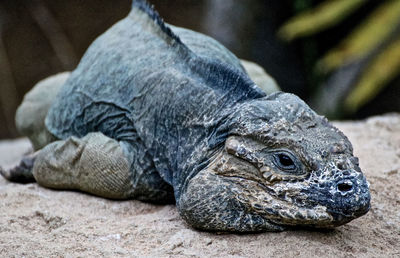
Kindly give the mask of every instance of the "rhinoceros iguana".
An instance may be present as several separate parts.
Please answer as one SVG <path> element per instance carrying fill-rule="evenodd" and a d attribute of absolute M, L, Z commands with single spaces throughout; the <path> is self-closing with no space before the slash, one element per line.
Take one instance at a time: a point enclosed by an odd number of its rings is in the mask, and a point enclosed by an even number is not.
<path fill-rule="evenodd" d="M 10 170 L 2 170 L 3 175 L 10 180 L 35 180 L 42 186 L 61 189 L 74 189 L 109 198 L 124 199 L 129 198 L 162 203 L 175 201 L 180 214 L 189 225 L 202 230 L 244 232 L 279 231 L 296 226 L 330 228 L 341 225 L 366 213 L 371 205 L 368 184 L 360 169 L 349 140 L 323 117 L 318 115 L 295 95 L 279 92 L 267 95 L 249 77 L 236 57 L 214 40 L 195 32 L 165 24 L 156 12 L 145 1 L 133 1 L 131 13 L 94 41 L 75 70 L 69 75 L 62 87 L 43 90 L 34 96 L 43 100 L 38 112 L 29 110 L 30 98 L 26 97 L 17 114 L 17 123 L 20 129 L 28 135 L 40 150 L 21 161 L 20 165 Z M 45 118 L 43 131 L 32 125 L 40 121 L 42 125 Z"/>

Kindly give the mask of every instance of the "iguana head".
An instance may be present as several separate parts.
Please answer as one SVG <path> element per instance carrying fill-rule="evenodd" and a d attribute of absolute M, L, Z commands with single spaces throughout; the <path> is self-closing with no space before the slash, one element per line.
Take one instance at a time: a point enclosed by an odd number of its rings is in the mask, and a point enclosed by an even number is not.
<path fill-rule="evenodd" d="M 301 226 L 323 228 L 330 228 L 344 224 L 366 213 L 370 206 L 370 197 L 368 184 L 358 165 L 358 159 L 354 157 L 351 144 L 344 134 L 334 127 L 323 117 L 319 116 L 297 97 L 291 94 L 277 93 L 264 98 L 241 104 L 232 114 L 229 133 L 224 146 L 215 156 L 209 166 L 192 178 L 178 204 L 183 217 L 196 227 L 208 230 L 237 231 L 273 231 L 282 230 L 289 226 Z"/>

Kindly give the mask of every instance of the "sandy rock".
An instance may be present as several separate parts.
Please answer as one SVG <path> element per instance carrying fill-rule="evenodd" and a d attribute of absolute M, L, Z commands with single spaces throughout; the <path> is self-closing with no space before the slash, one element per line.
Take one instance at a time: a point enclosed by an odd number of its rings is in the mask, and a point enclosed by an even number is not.
<path fill-rule="evenodd" d="M 239 235 L 235 234 L 219 234 L 195 231 L 183 222 L 174 205 L 153 205 L 133 200 L 127 201 L 112 201 L 81 193 L 69 191 L 57 191 L 46 189 L 34 184 L 25 185 L 10 183 L 0 177 L 0 257 L 93 257 L 97 256 L 116 257 L 133 257 L 137 256 L 160 257 L 304 257 L 400 257 L 400 114 L 390 114 L 385 116 L 373 117 L 365 121 L 335 123 L 352 141 L 356 155 L 360 157 L 360 165 L 370 183 L 372 198 L 372 208 L 368 214 L 334 230 L 324 232 L 299 230 L 279 233 L 270 233 Z M 0 165 L 9 165 L 17 161 L 30 147 L 26 139 L 0 142 Z"/>

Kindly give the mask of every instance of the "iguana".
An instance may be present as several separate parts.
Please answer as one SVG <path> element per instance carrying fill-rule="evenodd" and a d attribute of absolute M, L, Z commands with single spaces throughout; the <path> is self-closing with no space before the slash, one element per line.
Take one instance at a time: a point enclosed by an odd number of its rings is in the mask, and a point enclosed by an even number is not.
<path fill-rule="evenodd" d="M 77 68 L 69 75 L 63 76 L 66 81 L 59 89 L 41 86 L 25 98 L 17 114 L 17 124 L 21 131 L 30 137 L 38 151 L 22 160 L 18 166 L 10 170 L 2 170 L 3 175 L 10 180 L 35 180 L 42 186 L 60 189 L 75 189 L 112 199 L 134 199 L 163 203 L 175 202 L 180 215 L 190 225 L 200 230 L 238 232 L 281 231 L 296 226 L 330 228 L 344 224 L 366 213 L 370 206 L 369 186 L 360 169 L 349 140 L 323 117 L 318 115 L 295 95 L 280 92 L 266 94 L 251 80 L 236 57 L 213 39 L 192 31 L 166 24 L 146 1 L 133 1 L 131 13 L 94 41 L 85 54 Z M 33 101 L 40 107 L 30 110 Z"/>

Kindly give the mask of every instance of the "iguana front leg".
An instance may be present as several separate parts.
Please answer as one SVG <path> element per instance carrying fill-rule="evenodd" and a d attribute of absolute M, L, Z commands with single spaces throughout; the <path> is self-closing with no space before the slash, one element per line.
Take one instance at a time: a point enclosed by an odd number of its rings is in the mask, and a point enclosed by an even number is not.
<path fill-rule="evenodd" d="M 82 138 L 70 137 L 65 140 L 60 140 L 49 144 L 40 150 L 30 155 L 23 157 L 19 164 L 8 169 L 1 169 L 1 174 L 7 179 L 14 182 L 25 183 L 37 181 L 41 185 L 49 188 L 79 190 L 103 197 L 121 199 L 131 197 L 134 191 L 132 176 L 130 172 L 130 162 L 125 156 L 121 147 L 118 142 L 100 133 L 91 133 Z"/>
<path fill-rule="evenodd" d="M 139 142 L 120 142 L 106 136 L 99 132 L 91 133 L 81 138 L 71 136 L 65 140 L 56 141 L 48 145 L 36 153 L 31 161 L 21 162 L 26 167 L 30 167 L 31 174 L 27 173 L 42 186 L 57 189 L 63 189 L 78 190 L 106 198 L 117 199 L 123 199 L 134 198 L 147 201 L 156 202 L 170 202 L 174 199 L 173 194 L 172 187 L 162 180 L 158 173 L 155 169 L 151 159 L 144 151 Z M 25 173 L 25 169 L 19 169 L 17 174 L 11 174 L 14 178 L 20 174 Z M 5 173 L 7 179 L 9 172 Z"/>
<path fill-rule="evenodd" d="M 126 157 L 118 141 L 116 141 L 99 133 L 91 133 L 81 138 L 71 136 L 65 140 L 56 141 L 48 145 L 39 151 L 33 169 L 33 176 L 40 185 L 49 188 L 79 190 L 99 196 L 116 199 L 122 199 L 131 197 L 133 193 L 132 175 L 130 172 L 130 162 Z"/>

